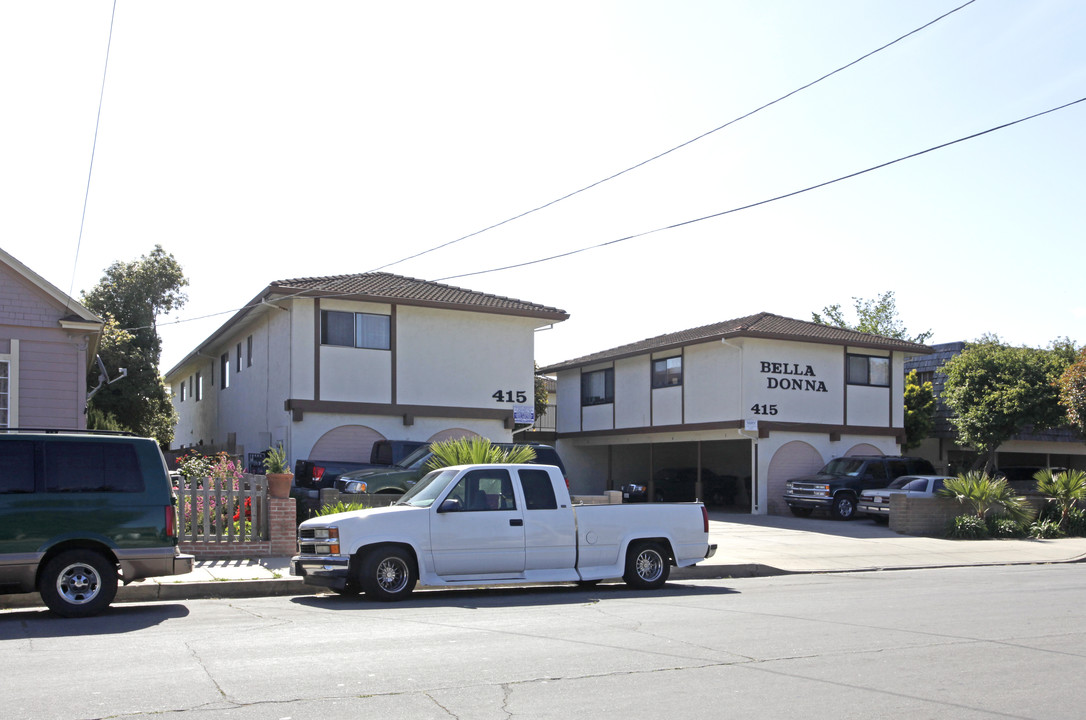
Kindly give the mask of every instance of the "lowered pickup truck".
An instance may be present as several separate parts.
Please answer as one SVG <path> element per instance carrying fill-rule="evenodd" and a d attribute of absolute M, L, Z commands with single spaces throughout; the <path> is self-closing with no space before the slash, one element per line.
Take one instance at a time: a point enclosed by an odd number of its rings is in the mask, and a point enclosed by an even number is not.
<path fill-rule="evenodd" d="M 527 464 L 456 465 L 430 472 L 393 506 L 324 516 L 304 521 L 299 528 L 299 554 L 292 559 L 291 572 L 308 584 L 327 587 L 345 596 L 364 592 L 377 600 L 398 600 L 407 597 L 418 583 L 429 586 L 470 586 L 540 582 L 590 583 L 619 576 L 633 588 L 658 589 L 668 580 L 671 566 L 688 567 L 715 554 L 716 546 L 708 543 L 708 514 L 701 503 L 629 505 L 573 505 L 561 470 L 555 466 Z"/>

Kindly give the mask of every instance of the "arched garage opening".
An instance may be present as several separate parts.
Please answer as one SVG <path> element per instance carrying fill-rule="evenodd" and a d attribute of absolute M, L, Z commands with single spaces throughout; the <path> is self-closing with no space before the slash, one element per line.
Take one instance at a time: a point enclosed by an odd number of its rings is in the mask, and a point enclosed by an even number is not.
<path fill-rule="evenodd" d="M 789 509 L 783 498 L 786 482 L 790 479 L 815 473 L 826 464 L 820 453 L 809 443 L 797 440 L 786 443 L 777 450 L 770 462 L 767 473 L 767 513 L 772 514 L 789 514 Z"/>
<path fill-rule="evenodd" d="M 379 440 L 385 439 L 383 435 L 370 427 L 359 425 L 344 425 L 330 430 L 320 437 L 314 445 L 309 456 L 310 460 L 344 461 L 348 462 L 369 463 L 373 444 Z"/>
<path fill-rule="evenodd" d="M 865 443 L 860 443 L 853 447 L 844 454 L 844 456 L 863 455 L 867 455 L 884 456 L 885 454 L 878 448 L 872 445 Z"/>
<path fill-rule="evenodd" d="M 450 428 L 436 433 L 429 438 L 427 442 L 436 442 L 462 438 L 477 437 L 478 433 L 462 428 Z"/>

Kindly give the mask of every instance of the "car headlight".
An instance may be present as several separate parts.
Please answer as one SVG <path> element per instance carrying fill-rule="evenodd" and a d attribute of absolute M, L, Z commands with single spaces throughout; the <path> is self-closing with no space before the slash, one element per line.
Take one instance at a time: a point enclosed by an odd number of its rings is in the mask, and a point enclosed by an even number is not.
<path fill-rule="evenodd" d="M 814 490 L 819 494 L 825 496 L 830 496 L 830 489 L 829 485 L 815 485 Z"/>
<path fill-rule="evenodd" d="M 367 483 L 359 480 L 352 481 L 349 481 L 345 486 L 345 492 L 349 494 L 354 494 L 365 493 L 367 488 Z"/>
<path fill-rule="evenodd" d="M 785 488 L 787 493 L 792 493 L 793 491 L 793 483 L 791 482 L 786 482 Z"/>
<path fill-rule="evenodd" d="M 313 538 L 314 542 L 313 553 L 317 555 L 338 555 L 340 551 L 338 527 L 330 526 L 329 527 L 317 528 L 314 529 Z"/>
<path fill-rule="evenodd" d="M 646 486 L 642 485 L 634 484 L 630 484 L 632 485 L 628 485 L 629 492 L 634 493 L 642 493 L 646 492 Z"/>

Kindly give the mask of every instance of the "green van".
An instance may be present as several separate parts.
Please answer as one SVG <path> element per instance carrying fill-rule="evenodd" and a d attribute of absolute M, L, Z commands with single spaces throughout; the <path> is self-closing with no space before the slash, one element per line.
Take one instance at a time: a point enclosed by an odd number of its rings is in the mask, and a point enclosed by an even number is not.
<path fill-rule="evenodd" d="M 125 584 L 143 578 L 192 572 L 193 556 L 178 553 L 177 503 L 164 459 L 155 441 L 126 434 L 84 431 L 0 429 L 0 594 L 38 592 L 52 612 L 67 617 L 90 616 L 103 610 L 115 597 L 118 579 Z"/>

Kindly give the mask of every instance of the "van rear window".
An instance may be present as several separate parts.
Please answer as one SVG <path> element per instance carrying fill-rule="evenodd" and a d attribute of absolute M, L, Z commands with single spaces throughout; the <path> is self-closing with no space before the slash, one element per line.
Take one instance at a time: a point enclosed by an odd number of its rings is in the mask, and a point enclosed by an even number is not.
<path fill-rule="evenodd" d="M 6 441 L 0 443 L 0 493 L 34 493 L 34 446 L 32 442 L 24 441 Z"/>
<path fill-rule="evenodd" d="M 143 492 L 144 483 L 135 449 L 130 443 L 75 442 L 45 442 L 45 463 L 46 489 L 50 492 Z"/>

